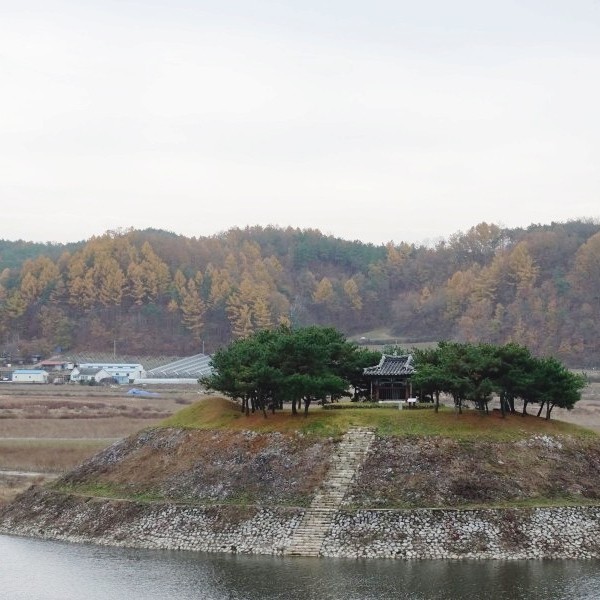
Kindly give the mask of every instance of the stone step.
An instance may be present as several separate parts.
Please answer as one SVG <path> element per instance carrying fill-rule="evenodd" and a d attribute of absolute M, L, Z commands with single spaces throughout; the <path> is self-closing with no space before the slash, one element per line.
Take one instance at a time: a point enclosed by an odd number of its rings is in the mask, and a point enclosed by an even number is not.
<path fill-rule="evenodd" d="M 334 517 L 365 459 L 368 453 L 369 447 L 375 437 L 374 431 L 363 428 L 350 428 L 340 442 L 331 458 L 331 467 L 325 479 L 313 498 L 311 505 L 306 511 L 302 521 L 294 532 L 291 544 L 284 553 L 288 555 L 319 556 L 321 547 L 333 521 Z"/>

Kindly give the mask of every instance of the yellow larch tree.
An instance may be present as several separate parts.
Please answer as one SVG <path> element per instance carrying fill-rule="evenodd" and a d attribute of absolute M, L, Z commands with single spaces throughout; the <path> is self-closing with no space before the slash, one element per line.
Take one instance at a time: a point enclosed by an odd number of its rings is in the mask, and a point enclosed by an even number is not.
<path fill-rule="evenodd" d="M 255 331 L 259 328 L 256 323 L 255 311 L 257 300 L 262 294 L 260 289 L 252 279 L 249 273 L 245 272 L 237 291 L 231 294 L 227 300 L 226 305 L 226 309 L 232 332 L 235 337 L 245 337 Z M 259 301 L 261 314 L 259 319 L 263 322 L 271 321 L 268 312 L 268 308 L 263 301 Z"/>
<path fill-rule="evenodd" d="M 582 295 L 584 299 L 591 302 L 600 308 L 600 233 L 596 233 L 587 240 L 578 250 L 575 256 L 574 264 L 571 272 L 569 275 L 569 280 L 576 291 Z"/>
<path fill-rule="evenodd" d="M 186 289 L 181 302 L 182 318 L 183 324 L 191 333 L 195 342 L 200 342 L 204 328 L 204 318 L 206 311 L 206 306 L 200 295 L 198 288 L 194 279 L 190 278 L 187 284 Z"/>
<path fill-rule="evenodd" d="M 127 272 L 127 292 L 135 304 L 139 306 L 143 304 L 146 297 L 146 288 L 144 284 L 144 269 L 136 262 L 131 262 L 128 267 Z"/>
<path fill-rule="evenodd" d="M 518 291 L 531 288 L 534 284 L 539 271 L 539 269 L 535 264 L 530 254 L 526 244 L 520 241 L 512 251 L 508 259 L 508 265 L 509 277 Z"/>
<path fill-rule="evenodd" d="M 126 280 L 125 276 L 116 260 L 107 254 L 103 254 L 97 257 L 93 270 L 93 278 L 97 291 L 99 303 L 105 306 L 120 306 L 122 302 L 125 288 Z"/>
<path fill-rule="evenodd" d="M 358 286 L 354 278 L 350 278 L 345 282 L 344 287 L 344 291 L 346 295 L 349 300 L 352 307 L 355 311 L 361 311 L 363 304 L 362 299 L 360 294 Z"/>
<path fill-rule="evenodd" d="M 51 259 L 45 256 L 40 256 L 35 259 L 25 261 L 21 270 L 21 283 L 20 287 L 22 296 L 25 301 L 28 305 L 36 301 L 41 300 L 43 295 L 54 287 L 59 279 L 60 275 L 58 268 Z"/>
<path fill-rule="evenodd" d="M 9 293 L 2 308 L 5 315 L 10 319 L 17 319 L 24 315 L 24 314 L 27 309 L 27 303 L 24 299 L 19 289 L 16 289 Z"/>
<path fill-rule="evenodd" d="M 273 324 L 271 311 L 268 300 L 266 296 L 265 290 L 260 290 L 258 294 L 255 297 L 252 304 L 252 321 L 255 327 L 255 330 L 270 329 Z"/>
<path fill-rule="evenodd" d="M 238 305 L 234 307 L 234 304 L 228 306 L 228 314 L 230 314 L 230 320 L 232 328 L 232 334 L 234 338 L 246 338 L 254 332 L 254 327 L 252 323 L 250 306 L 246 305 Z"/>
<path fill-rule="evenodd" d="M 84 260 L 83 256 L 80 254 L 73 257 L 69 264 L 67 285 L 69 297 L 69 303 L 83 310 L 88 310 L 94 305 L 96 297 L 96 290 L 93 278 L 92 270 L 88 268 Z"/>
<path fill-rule="evenodd" d="M 334 293 L 333 286 L 331 282 L 328 277 L 323 277 L 318 283 L 315 290 L 313 294 L 313 299 L 315 303 L 320 304 L 329 304 L 333 302 L 334 297 Z"/>
<path fill-rule="evenodd" d="M 504 261 L 503 257 L 496 256 L 490 265 L 481 269 L 475 281 L 474 288 L 474 298 L 477 302 L 484 299 L 493 302 L 496 300 L 496 295 L 502 279 L 503 265 Z"/>
<path fill-rule="evenodd" d="M 479 268 L 477 265 L 465 271 L 456 271 L 449 279 L 445 287 L 446 303 L 445 318 L 452 321 L 459 317 L 466 309 L 470 298 L 472 297 L 475 286 L 475 282 Z"/>
<path fill-rule="evenodd" d="M 146 241 L 142 246 L 141 251 L 141 260 L 140 264 L 142 276 L 142 280 L 145 288 L 147 299 L 152 302 L 156 302 L 158 298 L 167 292 L 170 282 L 170 275 L 168 266 L 162 261 L 154 251 L 150 243 Z"/>
<path fill-rule="evenodd" d="M 186 293 L 187 280 L 185 276 L 181 270 L 177 269 L 173 278 L 173 287 L 177 302 L 181 302 Z"/>
<path fill-rule="evenodd" d="M 38 298 L 39 292 L 39 286 L 38 281 L 34 275 L 30 272 L 26 272 L 22 278 L 20 286 L 20 291 L 21 297 L 28 306 L 34 302 Z"/>
<path fill-rule="evenodd" d="M 209 265 L 206 270 L 207 274 L 210 278 L 210 288 L 209 301 L 211 305 L 215 305 L 226 300 L 230 295 L 233 287 L 230 274 L 227 269 L 217 269 Z"/>

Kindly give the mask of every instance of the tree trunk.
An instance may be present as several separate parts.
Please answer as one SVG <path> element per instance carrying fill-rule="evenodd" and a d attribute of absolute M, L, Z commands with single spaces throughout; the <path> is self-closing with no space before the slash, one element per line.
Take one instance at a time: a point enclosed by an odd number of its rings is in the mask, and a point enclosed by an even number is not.
<path fill-rule="evenodd" d="M 439 410 L 439 398 L 440 394 L 439 391 L 436 391 L 435 394 L 435 412 L 437 413 Z"/>
<path fill-rule="evenodd" d="M 545 403 L 545 401 L 542 401 L 540 405 L 540 407 L 538 411 L 536 416 L 539 417 L 540 417 L 541 414 Z"/>
<path fill-rule="evenodd" d="M 296 398 L 292 398 L 291 406 L 293 415 L 297 415 L 298 414 L 296 404 Z"/>
<path fill-rule="evenodd" d="M 311 399 L 309 398 L 305 398 L 304 401 L 305 406 L 304 409 L 304 417 L 306 418 L 308 414 L 308 410 L 311 402 Z"/>
<path fill-rule="evenodd" d="M 257 408 L 260 409 L 263 414 L 264 418 L 267 418 L 266 404 L 264 395 L 260 394 L 257 399 Z"/>
<path fill-rule="evenodd" d="M 458 409 L 458 414 L 462 414 L 462 399 L 459 397 L 458 397 L 454 399 L 455 403 L 455 408 Z"/>

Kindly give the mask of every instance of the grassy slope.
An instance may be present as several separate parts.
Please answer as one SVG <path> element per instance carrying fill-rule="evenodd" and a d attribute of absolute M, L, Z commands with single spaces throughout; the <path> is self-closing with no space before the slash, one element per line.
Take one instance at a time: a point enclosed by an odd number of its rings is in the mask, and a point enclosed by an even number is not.
<path fill-rule="evenodd" d="M 162 422 L 160 426 L 199 429 L 253 430 L 260 432 L 290 432 L 294 431 L 325 436 L 336 436 L 342 434 L 351 426 L 374 427 L 379 436 L 441 436 L 457 440 L 470 440 L 483 439 L 493 441 L 514 441 L 533 435 L 570 435 L 579 438 L 594 439 L 598 437 L 593 431 L 560 421 L 542 419 L 533 416 L 509 415 L 503 419 L 499 413 L 484 415 L 468 410 L 461 416 L 451 410 L 443 408 L 437 414 L 432 410 L 400 410 L 393 408 L 380 409 L 324 410 L 320 406 L 311 407 L 308 416 L 299 415 L 294 417 L 287 411 L 271 414 L 265 419 L 262 414 L 243 415 L 236 404 L 223 398 L 208 398 L 184 409 Z"/>
<path fill-rule="evenodd" d="M 500 414 L 482 415 L 469 411 L 457 416 L 453 411 L 379 409 L 325 410 L 314 406 L 306 418 L 288 413 L 243 415 L 235 403 L 212 396 L 182 410 L 160 424 L 122 442 L 119 450 L 108 449 L 109 464 L 101 453 L 57 482 L 55 488 L 66 492 L 143 500 L 166 500 L 196 504 L 252 504 L 307 505 L 325 475 L 336 439 L 352 425 L 373 427 L 379 434 L 346 502 L 347 507 L 382 508 L 560 505 L 594 503 L 600 501 L 600 435 L 573 424 L 515 415 L 502 419 Z"/>

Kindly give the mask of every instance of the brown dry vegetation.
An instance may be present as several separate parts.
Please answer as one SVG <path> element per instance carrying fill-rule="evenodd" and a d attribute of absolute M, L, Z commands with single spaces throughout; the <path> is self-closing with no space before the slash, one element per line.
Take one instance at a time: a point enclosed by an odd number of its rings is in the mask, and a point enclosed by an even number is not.
<path fill-rule="evenodd" d="M 2 470 L 30 472 L 55 473 L 60 473 L 72 468 L 93 454 L 103 449 L 116 440 L 109 439 L 16 439 L 0 439 L 0 451 Z"/>
<path fill-rule="evenodd" d="M 160 390 L 160 397 L 138 397 L 126 395 L 128 388 L 110 389 L 103 391 L 81 386 L 69 386 L 61 387 L 59 393 L 51 386 L 2 386 L 0 397 L 0 438 L 120 438 L 150 425 L 156 424 L 186 405 L 196 401 L 200 397 L 197 388 L 185 390 Z"/>
<path fill-rule="evenodd" d="M 380 432 L 346 501 L 347 506 L 365 508 L 460 507 L 471 506 L 574 504 L 596 503 L 600 498 L 600 438 L 594 435 L 546 434 L 523 429 L 516 438 L 509 441 L 496 439 L 386 434 Z M 167 500 L 197 504 L 225 503 L 243 505 L 255 504 L 306 505 L 326 474 L 337 438 L 289 432 L 155 428 L 114 444 L 56 482 L 57 489 L 77 494 L 149 500 Z M 396 415 L 401 421 L 406 415 Z M 535 416 L 525 421 L 535 422 Z M 467 424 L 472 415 L 466 415 Z"/>
<path fill-rule="evenodd" d="M 165 417 L 200 398 L 197 387 L 160 389 L 160 397 L 136 397 L 126 396 L 127 388 L 97 388 L 78 386 L 55 386 L 4 384 L 0 387 L 0 503 L 9 500 L 32 482 L 26 472 L 61 473 L 73 468 L 87 458 L 115 441 L 149 426 L 159 424 Z M 23 473 L 8 476 L 1 471 L 18 471 Z"/>
<path fill-rule="evenodd" d="M 331 439 L 292 434 L 232 431 L 186 430 L 168 428 L 148 430 L 111 446 L 59 480 L 56 485 L 63 490 L 110 496 L 176 500 L 180 502 L 254 504 L 266 503 L 296 505 L 306 505 L 327 471 L 333 443 Z"/>
<path fill-rule="evenodd" d="M 24 473 L 0 472 L 0 506 L 10 501 L 17 495 L 24 491 L 32 485 L 40 485 L 54 478 L 50 475 L 38 474 L 29 475 Z"/>
<path fill-rule="evenodd" d="M 363 508 L 420 507 L 439 507 L 493 504 L 537 504 L 571 502 L 583 503 L 600 500 L 600 442 L 598 438 L 584 439 L 571 436 L 532 435 L 515 442 L 503 442 L 484 440 L 459 441 L 446 438 L 381 438 L 377 440 L 347 503 Z"/>

